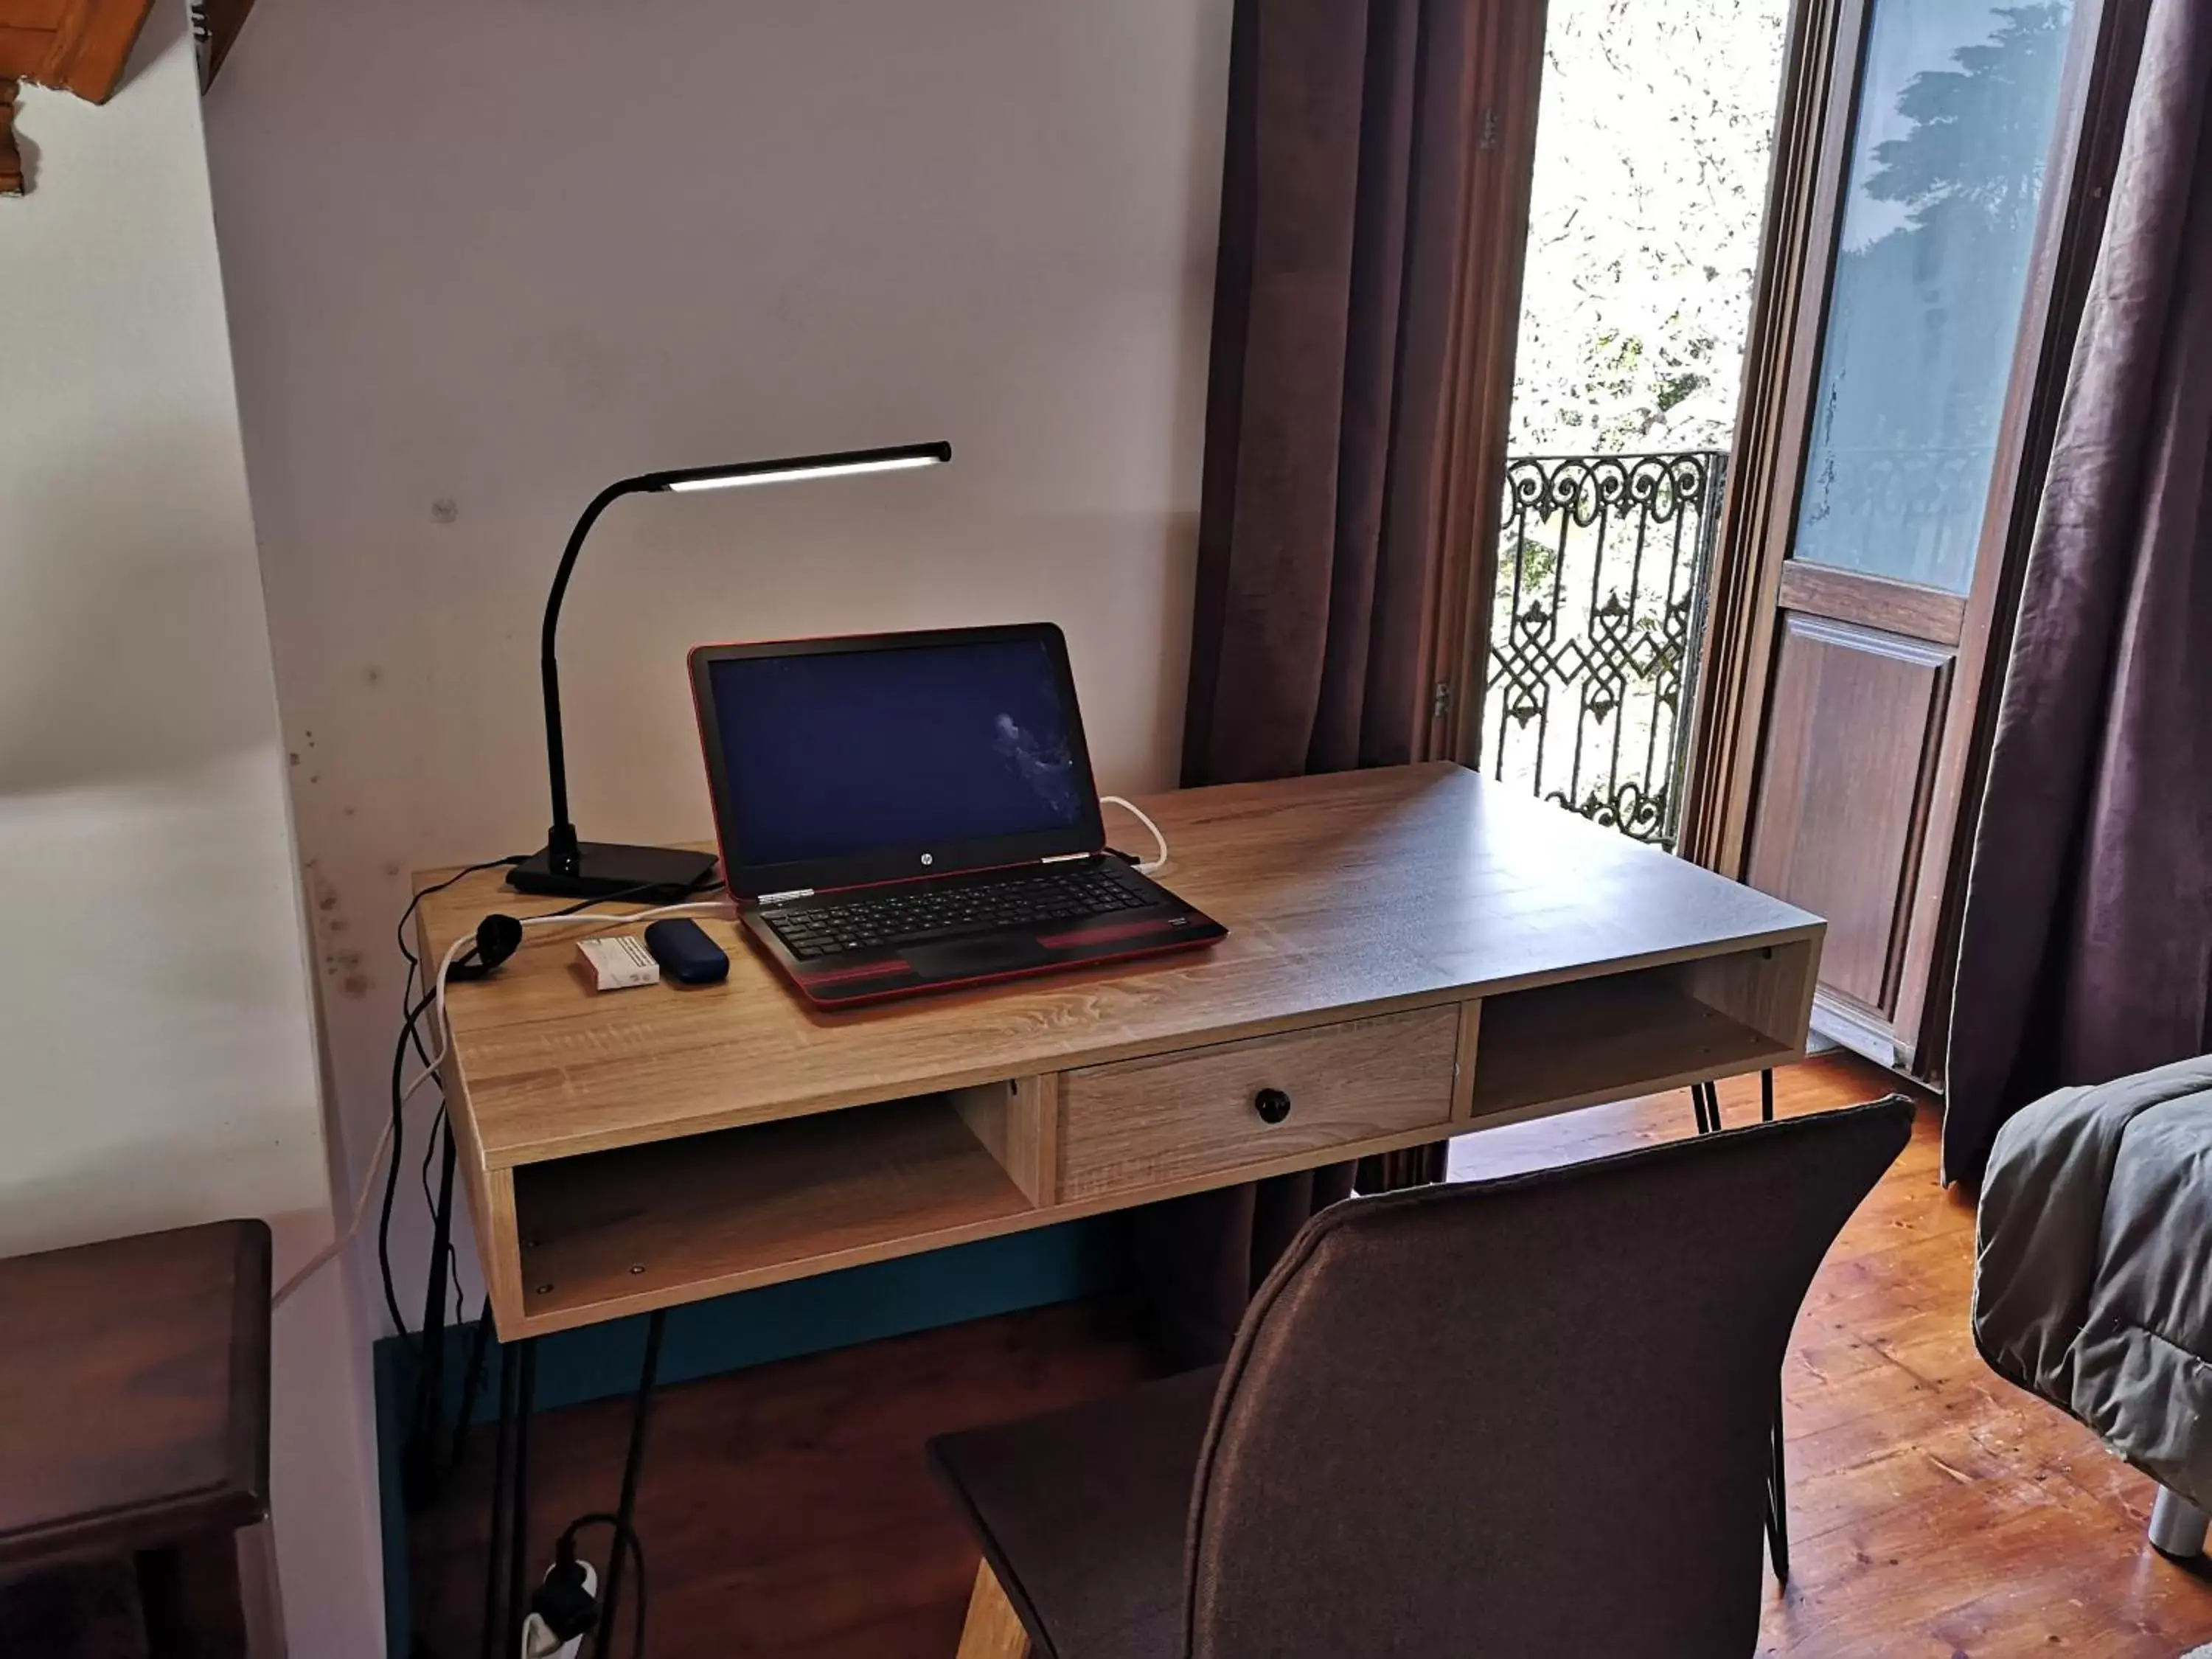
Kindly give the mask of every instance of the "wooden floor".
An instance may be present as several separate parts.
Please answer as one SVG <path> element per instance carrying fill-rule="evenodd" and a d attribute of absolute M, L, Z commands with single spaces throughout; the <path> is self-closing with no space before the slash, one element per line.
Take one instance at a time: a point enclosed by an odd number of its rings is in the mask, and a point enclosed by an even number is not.
<path fill-rule="evenodd" d="M 1936 1186 L 1936 1122 L 1929 1108 L 1913 1143 L 1843 1235 L 1808 1298 L 1785 1376 L 1794 1575 L 1786 1592 L 1770 1587 L 1760 1652 L 1798 1656 L 1998 1656 L 2063 1653 L 2169 1659 L 2212 1638 L 2212 1571 L 2166 1563 L 2142 1543 L 2153 1488 L 2062 1415 L 2000 1382 L 1973 1353 L 1966 1330 L 1973 1230 L 1971 1205 Z M 658 1659 L 773 1654 L 785 1659 L 951 1659 L 975 1557 L 923 1468 L 919 1448 L 928 1436 L 1126 1388 L 1143 1373 L 1140 1355 L 1108 1310 L 1075 1305 L 992 1320 L 669 1389 L 661 1396 L 638 1515 L 651 1564 L 650 1652 Z M 413 1537 L 419 1626 L 440 1659 L 475 1652 L 488 1460 L 479 1456 Z M 1477 1135 L 1454 1143 L 1456 1179 L 1573 1159 L 1690 1132 L 1688 1097 L 1674 1093 Z M 533 1534 L 611 1501 L 617 1481 L 628 1403 L 616 1401 L 543 1415 L 533 1435 Z M 1887 1092 L 1890 1080 L 1857 1061 L 1828 1056 L 1778 1074 L 1783 1112 L 1814 1111 Z M 1755 1079 L 1722 1088 L 1732 1124 L 1756 1117 Z M 1634 1549 L 1638 1520 L 1628 1516 L 1616 1547 Z"/>

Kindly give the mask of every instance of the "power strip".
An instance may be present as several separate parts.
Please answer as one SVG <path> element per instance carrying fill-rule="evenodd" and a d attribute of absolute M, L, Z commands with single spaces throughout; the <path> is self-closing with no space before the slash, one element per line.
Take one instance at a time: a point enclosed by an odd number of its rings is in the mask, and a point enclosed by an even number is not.
<path fill-rule="evenodd" d="M 586 1634 L 580 1634 L 564 1641 L 548 1629 L 541 1615 L 532 1611 L 524 1623 L 520 1651 L 521 1659 L 580 1659 Z M 585 1595 L 595 1598 L 599 1583 L 596 1570 L 589 1561 L 579 1559 L 577 1565 L 583 1575 L 583 1588 Z"/>

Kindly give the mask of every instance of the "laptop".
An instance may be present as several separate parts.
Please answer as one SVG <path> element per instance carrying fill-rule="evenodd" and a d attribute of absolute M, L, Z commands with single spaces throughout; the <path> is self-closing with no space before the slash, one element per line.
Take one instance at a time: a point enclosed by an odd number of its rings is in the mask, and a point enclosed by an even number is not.
<path fill-rule="evenodd" d="M 744 932 L 811 1003 L 831 1007 L 1200 947 L 1224 939 L 1227 930 L 1109 851 L 1062 633 L 1041 623 L 807 641 L 700 647 L 689 665 L 725 872 Z"/>

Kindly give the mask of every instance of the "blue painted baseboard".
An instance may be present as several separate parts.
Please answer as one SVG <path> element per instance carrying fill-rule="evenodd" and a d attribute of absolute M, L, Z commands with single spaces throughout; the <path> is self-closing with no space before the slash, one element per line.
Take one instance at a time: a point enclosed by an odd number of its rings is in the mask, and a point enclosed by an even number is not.
<path fill-rule="evenodd" d="M 669 1313 L 659 1373 L 664 1385 L 958 1322 L 1103 1294 L 1125 1282 L 1127 1216 L 1110 1214 L 678 1307 Z M 402 1450 L 412 1397 L 415 1350 L 410 1342 L 386 1337 L 374 1352 L 388 1647 L 392 1659 L 407 1659 L 412 1644 L 406 1519 L 400 1484 Z M 538 1340 L 534 1402 L 539 1411 L 630 1393 L 637 1384 L 646 1320 L 641 1316 Z M 459 1406 L 473 1327 L 462 1326 L 447 1334 L 443 1377 L 448 1420 Z M 483 1422 L 496 1415 L 496 1346 L 471 1416 Z"/>

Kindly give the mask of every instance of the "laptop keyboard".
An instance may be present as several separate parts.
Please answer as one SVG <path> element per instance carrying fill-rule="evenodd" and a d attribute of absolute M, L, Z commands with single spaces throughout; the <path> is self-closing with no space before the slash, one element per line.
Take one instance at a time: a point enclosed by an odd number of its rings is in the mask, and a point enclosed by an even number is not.
<path fill-rule="evenodd" d="M 902 947 L 977 934 L 1083 919 L 1156 903 L 1153 895 L 1126 886 L 1106 865 L 1095 863 L 990 880 L 918 883 L 864 894 L 763 909 L 762 917 L 796 957 L 804 960 L 854 951 Z"/>

